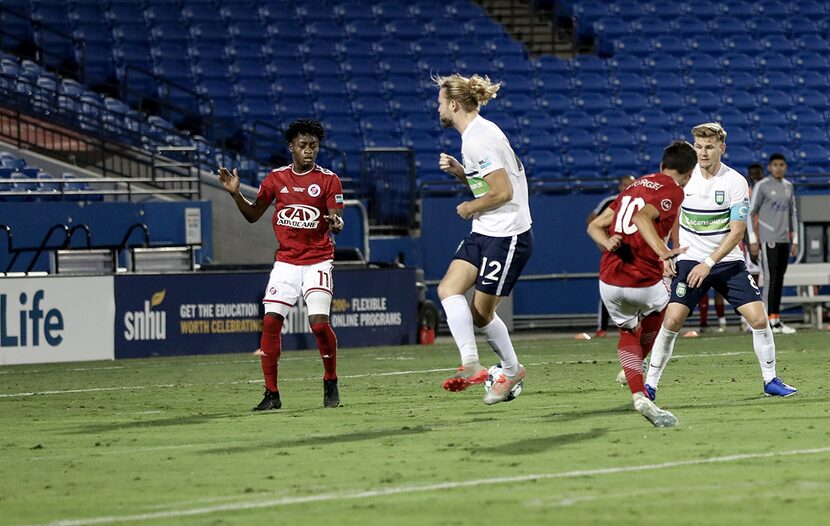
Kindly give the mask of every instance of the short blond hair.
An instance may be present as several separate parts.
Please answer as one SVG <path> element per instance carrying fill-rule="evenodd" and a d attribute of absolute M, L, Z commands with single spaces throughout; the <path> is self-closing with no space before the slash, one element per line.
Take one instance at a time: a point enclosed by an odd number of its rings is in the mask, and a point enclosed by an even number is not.
<path fill-rule="evenodd" d="M 693 137 L 706 138 L 715 138 L 725 144 L 725 140 L 727 136 L 727 132 L 723 128 L 719 122 L 712 122 L 710 123 L 705 123 L 695 126 L 692 130 Z"/>
<path fill-rule="evenodd" d="M 492 99 L 496 98 L 497 93 L 503 84 L 499 82 L 494 83 L 486 76 L 473 75 L 469 77 L 465 77 L 457 73 L 447 76 L 432 76 L 433 82 L 441 89 L 445 89 L 447 99 L 457 101 L 465 111 L 474 111 L 485 105 Z"/>

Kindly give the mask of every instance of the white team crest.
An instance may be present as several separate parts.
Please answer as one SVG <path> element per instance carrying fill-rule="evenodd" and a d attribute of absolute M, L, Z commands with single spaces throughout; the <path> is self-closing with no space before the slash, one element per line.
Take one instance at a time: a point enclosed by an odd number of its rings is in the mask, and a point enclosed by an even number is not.
<path fill-rule="evenodd" d="M 676 292 L 677 296 L 681 298 L 685 296 L 687 291 L 687 287 L 685 282 L 679 282 L 676 287 Z"/>
<path fill-rule="evenodd" d="M 663 199 L 661 202 L 661 208 L 665 211 L 669 211 L 672 207 L 673 202 L 669 199 Z"/>
<path fill-rule="evenodd" d="M 313 184 L 308 187 L 308 193 L 311 197 L 315 197 L 319 196 L 321 191 L 320 186 L 316 184 Z"/>

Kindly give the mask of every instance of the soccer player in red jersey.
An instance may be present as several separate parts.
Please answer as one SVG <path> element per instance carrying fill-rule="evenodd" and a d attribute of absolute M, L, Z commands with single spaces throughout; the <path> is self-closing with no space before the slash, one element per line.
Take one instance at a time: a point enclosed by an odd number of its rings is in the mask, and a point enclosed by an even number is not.
<path fill-rule="evenodd" d="M 315 337 L 324 367 L 324 407 L 337 407 L 340 402 L 336 368 L 337 340 L 329 322 L 333 285 L 332 275 L 334 248 L 329 232 L 337 234 L 343 230 L 343 194 L 341 182 L 337 175 L 315 163 L 320 144 L 325 135 L 324 127 L 315 120 L 298 119 L 291 123 L 284 134 L 292 155 L 292 164 L 273 170 L 264 178 L 254 202 L 248 201 L 240 192 L 240 182 L 236 168 L 231 172 L 226 167 L 219 168 L 219 179 L 233 198 L 243 216 L 251 223 L 260 219 L 274 202 L 273 228 L 279 245 L 264 297 L 265 313 L 261 338 L 261 360 L 266 388 L 264 398 L 253 410 L 258 411 L 281 408 L 278 384 L 278 368 L 281 349 L 280 335 L 285 317 L 302 293 L 308 309 L 310 326 Z"/>
<path fill-rule="evenodd" d="M 642 368 L 643 361 L 650 351 L 662 323 L 664 309 L 670 299 L 669 291 L 663 280 L 663 276 L 674 272 L 673 257 L 686 249 L 679 247 L 670 250 L 666 244 L 684 198 L 683 187 L 688 181 L 698 159 L 692 145 L 683 141 L 676 141 L 664 149 L 659 173 L 644 176 L 638 179 L 620 194 L 611 205 L 589 224 L 588 233 L 597 244 L 604 249 L 600 265 L 600 294 L 611 318 L 619 328 L 618 356 L 632 394 L 635 409 L 657 427 L 671 427 L 677 425 L 677 419 L 669 412 L 656 407 L 646 389 Z"/>

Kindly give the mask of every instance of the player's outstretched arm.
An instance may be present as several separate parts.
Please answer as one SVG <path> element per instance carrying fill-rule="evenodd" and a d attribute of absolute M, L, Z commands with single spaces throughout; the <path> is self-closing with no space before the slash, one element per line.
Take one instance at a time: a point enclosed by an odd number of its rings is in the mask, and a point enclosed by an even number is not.
<path fill-rule="evenodd" d="M 219 180 L 232 197 L 238 208 L 248 222 L 253 223 L 260 219 L 270 204 L 256 200 L 252 202 L 248 201 L 240 192 L 240 181 L 237 169 L 230 171 L 225 167 L 219 167 Z"/>
<path fill-rule="evenodd" d="M 324 219 L 328 222 L 330 231 L 335 234 L 338 234 L 342 232 L 344 227 L 344 221 L 342 217 L 343 210 L 339 208 L 334 209 L 328 209 L 328 214 L 324 215 Z"/>
<path fill-rule="evenodd" d="M 439 156 L 439 167 L 441 170 L 454 176 L 462 183 L 466 185 L 468 184 L 463 166 L 453 157 L 442 152 Z"/>
<path fill-rule="evenodd" d="M 679 254 L 684 253 L 688 247 L 677 247 L 673 249 L 668 248 L 663 238 L 661 238 L 654 225 L 654 221 L 659 218 L 659 211 L 651 204 L 647 204 L 632 217 L 632 222 L 637 228 L 643 238 L 652 250 L 663 260 L 668 260 Z"/>

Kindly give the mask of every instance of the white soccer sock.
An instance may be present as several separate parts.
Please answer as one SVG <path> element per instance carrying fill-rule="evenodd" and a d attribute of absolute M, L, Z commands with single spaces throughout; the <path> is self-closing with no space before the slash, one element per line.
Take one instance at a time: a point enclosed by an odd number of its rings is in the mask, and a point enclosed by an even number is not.
<path fill-rule="evenodd" d="M 646 378 L 646 384 L 656 389 L 665 368 L 673 352 L 674 345 L 679 332 L 670 331 L 662 325 L 655 339 L 653 347 L 650 354 L 649 367 Z"/>
<path fill-rule="evenodd" d="M 471 311 L 466 299 L 463 295 L 454 295 L 446 298 L 441 301 L 443 307 L 446 315 L 448 325 L 461 354 L 461 358 L 462 364 L 466 364 L 479 362 L 479 357 L 475 339 L 474 329 L 472 315 Z"/>
<path fill-rule="evenodd" d="M 495 353 L 499 356 L 503 369 L 508 376 L 515 376 L 519 370 L 519 362 L 509 335 L 508 329 L 502 320 L 495 314 L 493 320 L 488 324 L 483 327 L 476 329 L 484 335 L 487 342 Z"/>
<path fill-rule="evenodd" d="M 752 329 L 754 350 L 759 362 L 764 382 L 767 383 L 776 377 L 776 369 L 775 344 L 773 335 L 770 327 L 768 324 L 765 328 L 760 330 Z"/>

